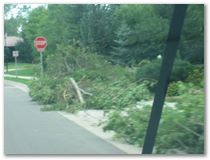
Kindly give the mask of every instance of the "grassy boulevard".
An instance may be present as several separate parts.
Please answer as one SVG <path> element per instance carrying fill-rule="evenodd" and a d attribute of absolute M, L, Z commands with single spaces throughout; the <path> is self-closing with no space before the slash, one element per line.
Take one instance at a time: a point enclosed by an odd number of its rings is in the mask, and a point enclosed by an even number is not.
<path fill-rule="evenodd" d="M 16 76 L 16 72 L 17 74 L 17 76 L 30 76 L 32 77 L 38 75 L 38 72 L 39 66 L 35 64 L 21 63 L 20 62 L 17 66 L 17 72 L 16 71 L 16 67 L 14 63 L 9 63 L 8 68 L 8 72 L 6 72 L 6 68 L 5 66 L 4 73 L 5 74 L 15 76 Z M 30 84 L 32 80 L 16 77 L 4 77 L 5 80 L 9 80 L 25 84 L 25 85 L 29 85 Z"/>

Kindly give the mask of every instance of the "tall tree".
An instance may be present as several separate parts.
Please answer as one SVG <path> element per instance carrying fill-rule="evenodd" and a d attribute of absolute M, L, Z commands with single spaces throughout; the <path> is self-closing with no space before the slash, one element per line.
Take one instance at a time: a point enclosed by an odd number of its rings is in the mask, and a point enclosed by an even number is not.
<path fill-rule="evenodd" d="M 194 64 L 204 64 L 204 5 L 189 5 L 187 12 L 186 18 L 183 30 L 180 53 L 181 54 L 181 58 L 189 61 Z"/>
<path fill-rule="evenodd" d="M 22 33 L 24 36 L 26 42 L 30 45 L 32 50 L 32 54 L 35 59 L 33 60 L 38 61 L 38 56 L 37 52 L 34 47 L 34 41 L 35 37 L 40 36 L 45 36 L 48 24 L 47 23 L 48 13 L 47 9 L 43 6 L 40 6 L 40 7 L 33 9 L 29 14 L 28 18 L 25 22 L 22 27 Z"/>
<path fill-rule="evenodd" d="M 48 13 L 49 15 L 47 21 L 47 27 L 46 34 L 48 41 L 48 53 L 51 54 L 54 52 L 57 46 L 57 44 L 68 43 L 73 39 L 79 40 L 80 32 L 79 25 L 81 16 L 82 16 L 84 8 L 84 5 L 65 5 L 61 4 L 57 5 L 52 4 L 54 5 L 48 5 Z"/>
<path fill-rule="evenodd" d="M 112 53 L 116 61 L 129 65 L 135 64 L 139 62 L 144 59 L 153 59 L 157 57 L 157 55 L 161 55 L 163 52 L 167 31 L 168 33 L 169 21 L 162 18 L 156 14 L 153 5 L 122 5 L 117 12 L 117 14 L 121 22 L 121 25 L 117 32 L 117 39 L 115 40 L 115 44 L 114 49 Z M 120 59 L 116 60 L 116 58 L 117 57 Z"/>
<path fill-rule="evenodd" d="M 84 46 L 88 46 L 89 47 L 93 50 L 98 52 L 99 53 L 103 54 L 108 55 L 112 48 L 111 46 L 115 37 L 115 30 L 116 32 L 118 22 L 115 13 L 116 8 L 117 10 L 118 5 L 111 5 L 99 4 L 95 5 L 91 4 L 93 5 L 87 5 L 86 13 L 84 14 L 82 20 L 81 18 L 81 23 L 80 27 L 81 31 L 81 41 Z"/>

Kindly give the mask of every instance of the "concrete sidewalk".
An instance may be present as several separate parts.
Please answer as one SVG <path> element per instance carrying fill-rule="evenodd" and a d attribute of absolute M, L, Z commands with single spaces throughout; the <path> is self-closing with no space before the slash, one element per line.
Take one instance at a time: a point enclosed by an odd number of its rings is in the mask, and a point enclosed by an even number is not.
<path fill-rule="evenodd" d="M 9 74 L 4 74 L 4 77 L 19 78 L 23 79 L 34 80 L 32 79 L 36 80 L 37 78 L 38 77 L 26 76 L 22 76 L 16 75 L 18 76 Z"/>

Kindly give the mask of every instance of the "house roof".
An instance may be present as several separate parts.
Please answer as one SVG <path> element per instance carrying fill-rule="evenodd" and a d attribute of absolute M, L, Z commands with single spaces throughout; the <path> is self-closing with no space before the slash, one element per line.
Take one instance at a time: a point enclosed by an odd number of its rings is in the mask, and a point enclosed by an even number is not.
<path fill-rule="evenodd" d="M 9 36 L 5 38 L 5 42 L 4 46 L 7 47 L 12 47 L 17 46 L 15 45 L 19 42 L 23 42 L 24 41 L 23 38 L 14 36 Z"/>

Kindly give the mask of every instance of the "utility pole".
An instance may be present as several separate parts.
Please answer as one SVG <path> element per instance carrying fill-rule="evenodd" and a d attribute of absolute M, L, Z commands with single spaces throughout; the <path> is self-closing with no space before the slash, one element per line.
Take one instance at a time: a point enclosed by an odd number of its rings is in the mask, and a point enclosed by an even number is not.
<path fill-rule="evenodd" d="M 5 37 L 5 43 L 4 43 L 4 61 L 6 59 L 5 63 L 6 63 L 6 72 L 8 72 L 8 55 L 6 55 L 6 57 L 5 57 L 6 47 L 7 47 L 7 33 L 6 32 L 4 37 Z M 7 52 L 6 54 L 8 54 Z M 7 58 L 6 58 L 7 57 Z"/>

